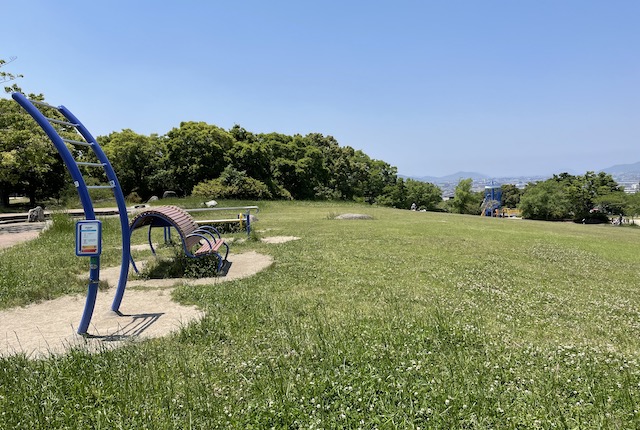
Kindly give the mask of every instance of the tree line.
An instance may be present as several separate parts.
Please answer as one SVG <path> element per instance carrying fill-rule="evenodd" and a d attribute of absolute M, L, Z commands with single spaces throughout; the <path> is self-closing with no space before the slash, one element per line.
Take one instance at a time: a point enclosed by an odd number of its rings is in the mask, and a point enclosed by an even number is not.
<path fill-rule="evenodd" d="M 188 121 L 164 134 L 143 135 L 127 129 L 97 138 L 116 171 L 124 194 L 132 201 L 144 201 L 169 189 L 183 196 L 194 195 L 206 198 L 355 200 L 408 209 L 414 202 L 420 209 L 479 215 L 484 193 L 472 191 L 472 179 L 462 179 L 456 187 L 453 199 L 442 201 L 442 191 L 437 185 L 398 176 L 396 168 L 381 160 L 373 159 L 362 151 L 340 145 L 333 137 L 317 133 L 291 136 L 279 133 L 253 133 L 236 124 L 229 130 L 203 122 Z M 68 179 L 66 169 L 52 144 L 31 118 L 12 99 L 0 99 L 0 202 L 6 206 L 12 193 L 28 196 L 32 205 L 50 198 L 59 199 L 75 195 L 75 190 Z M 528 184 L 522 191 L 513 185 L 503 185 L 501 206 L 520 208 L 524 217 L 533 219 L 591 221 L 604 220 L 609 213 L 634 215 L 640 212 L 639 196 L 626 194 L 609 174 L 588 172 L 584 175 L 558 174 L 547 180 Z M 87 173 L 88 184 L 104 182 L 104 178 Z M 76 159 L 83 161 L 92 161 L 89 154 L 76 153 Z M 30 95 L 43 101 L 42 96 Z"/>
<path fill-rule="evenodd" d="M 452 199 L 443 202 L 441 189 L 435 184 L 399 177 L 396 168 L 385 161 L 373 159 L 360 150 L 340 145 L 333 137 L 317 133 L 289 135 L 278 133 L 253 133 L 236 124 L 229 130 L 204 122 L 185 121 L 165 134 L 142 135 L 128 129 L 96 137 L 114 167 L 124 194 L 132 202 L 144 201 L 169 189 L 183 196 L 194 195 L 204 198 L 283 199 L 308 200 L 312 199 L 360 201 L 407 209 L 414 204 L 421 210 L 436 210 L 467 214 L 480 214 L 484 193 L 472 191 L 472 179 L 462 179 L 457 185 Z M 10 194 L 28 195 L 31 205 L 51 199 L 63 200 L 77 195 L 60 157 L 46 136 L 25 111 L 10 98 L 0 98 L 0 205 L 8 207 Z M 509 184 L 502 186 L 502 207 L 520 208 L 525 218 L 549 220 L 604 221 L 610 213 L 633 215 L 640 213 L 640 196 L 626 194 L 609 174 L 588 172 L 580 177 L 563 173 L 546 180 L 528 184 L 523 190 Z M 74 148 L 76 160 L 93 161 L 90 155 Z M 105 178 L 87 173 L 88 184 L 104 182 Z M 0 79 L 12 80 L 20 76 L 2 72 Z M 21 90 L 16 84 L 5 88 L 6 93 Z M 29 94 L 30 98 L 44 101 L 44 95 Z"/>
<path fill-rule="evenodd" d="M 408 208 L 413 201 L 427 209 L 435 209 L 441 199 L 441 190 L 435 185 L 398 177 L 396 168 L 349 146 L 341 146 L 333 137 L 317 133 L 289 135 L 278 133 L 253 133 L 236 124 L 229 130 L 203 122 L 186 121 L 164 134 L 143 135 L 127 129 L 96 138 L 114 167 L 124 194 L 131 200 L 145 201 L 150 197 L 171 190 L 185 196 L 193 194 L 207 198 L 284 199 L 311 199 L 354 200 Z M 8 206 L 10 194 L 28 195 L 31 206 L 50 199 L 63 200 L 76 194 L 60 157 L 44 133 L 23 109 L 10 98 L 0 98 L 0 205 Z M 87 170 L 84 177 L 89 185 L 104 182 L 105 178 Z M 71 147 L 77 161 L 92 161 L 92 154 Z M 29 94 L 30 98 L 45 101 L 42 95 Z M 21 90 L 14 84 L 7 92 Z"/>

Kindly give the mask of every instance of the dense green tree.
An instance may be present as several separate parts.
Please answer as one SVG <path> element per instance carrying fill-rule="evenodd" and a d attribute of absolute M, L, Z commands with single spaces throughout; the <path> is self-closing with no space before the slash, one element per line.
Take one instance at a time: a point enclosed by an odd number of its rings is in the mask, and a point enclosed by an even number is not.
<path fill-rule="evenodd" d="M 372 203 L 378 202 L 380 196 L 384 195 L 386 187 L 395 185 L 397 178 L 397 170 L 396 168 L 381 160 L 369 159 L 366 154 L 362 153 L 368 160 L 366 163 L 365 174 L 361 188 L 361 194 L 367 202 Z"/>
<path fill-rule="evenodd" d="M 522 216 L 526 218 L 544 220 L 561 220 L 569 218 L 572 214 L 570 199 L 567 196 L 566 190 L 562 183 L 552 179 L 535 183 L 531 183 L 526 186 L 520 200 L 519 209 L 521 209 Z"/>
<path fill-rule="evenodd" d="M 147 136 L 138 134 L 128 128 L 119 132 L 114 132 L 98 139 L 103 149 L 115 171 L 122 189 L 125 196 L 135 191 L 144 201 L 152 195 L 162 193 L 172 182 L 167 179 L 168 173 L 165 166 L 166 149 L 165 140 L 155 135 Z"/>
<path fill-rule="evenodd" d="M 398 208 L 409 209 L 411 203 L 409 203 L 408 192 L 404 178 L 400 177 L 392 184 L 388 185 L 384 188 L 383 193 L 377 200 L 379 204 Z"/>
<path fill-rule="evenodd" d="M 353 148 L 349 147 L 340 148 L 336 157 L 332 159 L 331 168 L 332 176 L 329 182 L 330 187 L 339 195 L 341 199 L 350 200 L 354 194 L 353 190 L 355 183 L 355 179 L 353 175 L 353 168 L 351 164 L 351 160 L 353 155 Z"/>
<path fill-rule="evenodd" d="M 46 135 L 31 117 L 12 99 L 0 98 L 0 205 L 8 206 L 10 193 L 19 193 L 29 196 L 30 205 L 34 206 L 38 201 L 50 197 L 57 197 L 67 178 L 64 166 L 55 148 Z M 43 100 L 43 96 L 30 94 L 29 98 Z M 52 112 L 48 115 L 55 116 L 56 112 Z"/>
<path fill-rule="evenodd" d="M 626 194 L 625 197 L 624 214 L 633 218 L 639 217 L 640 213 L 640 193 L 634 193 L 630 194 Z"/>
<path fill-rule="evenodd" d="M 239 125 L 235 123 L 234 125 L 229 131 L 229 132 L 235 140 L 235 141 L 240 142 L 251 144 L 259 141 L 258 136 L 248 131 Z"/>
<path fill-rule="evenodd" d="M 378 198 L 378 203 L 399 208 L 409 209 L 414 202 L 419 209 L 431 210 L 435 210 L 442 200 L 442 194 L 441 189 L 434 184 L 415 180 L 410 178 L 406 179 L 398 178 L 395 184 L 387 186 L 383 195 Z"/>
<path fill-rule="evenodd" d="M 622 189 L 609 174 L 588 172 L 584 175 L 576 176 L 565 173 L 558 174 L 547 180 L 528 185 L 523 192 L 519 206 L 524 217 L 528 218 L 549 220 L 572 219 L 578 222 L 603 222 L 608 220 L 607 213 L 613 211 L 618 212 L 624 210 L 624 198 Z"/>
<path fill-rule="evenodd" d="M 503 184 L 501 187 L 501 206 L 508 208 L 515 208 L 518 206 L 522 192 L 516 185 L 512 184 Z"/>
<path fill-rule="evenodd" d="M 416 203 L 418 209 L 435 210 L 442 200 L 442 189 L 431 183 L 408 179 L 406 183 L 408 199 L 411 203 Z"/>
<path fill-rule="evenodd" d="M 594 202 L 597 208 L 604 214 L 620 214 L 627 215 L 627 205 L 629 200 L 624 191 L 616 191 L 614 192 L 609 192 L 595 197 Z"/>
<path fill-rule="evenodd" d="M 236 170 L 233 166 L 229 165 L 224 169 L 222 173 L 218 178 L 201 182 L 194 187 L 192 195 L 202 197 L 204 200 L 212 198 L 269 199 L 273 197 L 268 188 L 265 184 L 258 180 L 250 177 L 243 171 Z"/>
<path fill-rule="evenodd" d="M 479 203 L 477 202 L 472 189 L 472 179 L 470 178 L 460 180 L 456 187 L 455 187 L 453 200 L 451 204 L 454 212 L 462 214 L 469 214 L 478 213 L 480 209 Z M 476 203 L 478 203 L 476 208 Z"/>
<path fill-rule="evenodd" d="M 603 198 L 609 194 L 622 191 L 611 175 L 603 172 L 595 173 L 590 171 L 581 176 L 576 176 L 565 173 L 553 176 L 552 180 L 558 183 L 563 187 L 566 198 L 569 200 L 570 208 L 570 217 L 577 221 L 588 220 L 595 220 L 606 221 L 606 209 L 600 208 L 598 204 L 598 199 Z"/>
<path fill-rule="evenodd" d="M 200 182 L 218 177 L 230 161 L 228 157 L 235 141 L 230 133 L 216 126 L 201 122 L 182 122 L 179 128 L 175 128 L 168 132 L 166 136 L 167 159 L 168 167 L 171 173 L 171 177 L 175 179 L 175 190 L 186 194 L 190 194 L 194 186 Z"/>
<path fill-rule="evenodd" d="M 249 176 L 266 183 L 271 181 L 273 177 L 271 167 L 272 152 L 267 144 L 260 142 L 255 142 L 239 141 L 233 145 L 228 155 L 229 158 L 235 168 L 241 171 L 246 171 Z"/>
<path fill-rule="evenodd" d="M 0 98 L 0 206 L 9 206 L 9 194 L 18 192 L 28 194 L 31 205 L 35 205 L 36 199 L 44 197 L 49 193 L 55 194 L 55 185 L 59 185 L 63 168 L 60 158 L 56 154 L 51 144 L 47 144 L 47 139 L 45 134 L 22 108 L 10 98 Z M 8 61 L 0 58 L 0 83 L 5 84 L 23 76 L 9 72 L 4 69 L 6 65 L 14 61 L 17 57 L 12 57 Z M 9 93 L 21 90 L 16 84 L 4 87 L 5 93 Z M 31 97 L 43 100 L 43 96 L 37 96 L 32 94 Z M 49 173 L 55 173 L 55 177 L 46 178 Z"/>

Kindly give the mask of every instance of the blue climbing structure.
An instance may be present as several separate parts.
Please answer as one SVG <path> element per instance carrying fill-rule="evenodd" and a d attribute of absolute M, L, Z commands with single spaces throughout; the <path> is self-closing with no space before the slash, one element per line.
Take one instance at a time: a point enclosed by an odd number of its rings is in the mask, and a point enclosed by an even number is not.
<path fill-rule="evenodd" d="M 491 185 L 485 186 L 484 195 L 484 199 L 482 205 L 482 216 L 496 216 L 496 210 L 501 208 L 501 196 L 502 190 L 501 185 L 495 185 Z"/>
<path fill-rule="evenodd" d="M 72 178 L 84 210 L 86 220 L 95 220 L 95 212 L 89 190 L 94 189 L 111 189 L 114 194 L 119 213 L 122 236 L 122 259 L 120 275 L 112 310 L 117 312 L 124 292 L 128 275 L 130 254 L 130 238 L 126 205 L 122 191 L 114 171 L 105 154 L 97 142 L 81 122 L 64 106 L 54 106 L 35 100 L 30 100 L 20 93 L 13 93 L 11 97 L 27 111 L 44 131 L 55 146 Z M 88 289 L 84 310 L 77 330 L 78 334 L 86 334 L 92 317 L 97 296 L 100 270 L 100 255 L 91 255 Z M 88 169 L 103 169 L 108 183 L 100 185 L 87 185 L 80 167 Z M 87 149 L 91 150 L 95 155 L 97 162 L 78 161 L 74 157 L 73 152 L 84 153 Z M 77 137 L 73 139 L 64 137 L 74 130 Z M 70 148 L 75 148 L 79 150 L 71 152 Z"/>

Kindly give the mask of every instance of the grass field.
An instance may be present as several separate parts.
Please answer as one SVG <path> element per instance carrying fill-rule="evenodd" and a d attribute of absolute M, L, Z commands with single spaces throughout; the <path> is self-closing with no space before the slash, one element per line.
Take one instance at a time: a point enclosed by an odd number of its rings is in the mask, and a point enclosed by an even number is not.
<path fill-rule="evenodd" d="M 443 428 L 640 428 L 640 299 L 637 293 L 640 229 L 517 220 L 407 211 L 352 204 L 291 202 L 260 202 L 259 235 L 294 235 L 302 239 L 277 245 L 252 242 L 232 246 L 232 253 L 251 249 L 274 256 L 275 265 L 251 278 L 215 286 L 177 288 L 174 299 L 203 307 L 208 316 L 173 336 L 92 355 L 77 349 L 65 356 L 33 361 L 21 356 L 0 359 L 0 428 L 152 428 Z M 67 282 L 71 273 L 84 271 L 85 261 L 73 256 L 73 232 L 62 219 L 37 241 L 0 252 L 0 307 L 7 307 L 82 290 L 87 286 Z M 117 264 L 117 222 L 105 224 L 104 264 Z M 349 212 L 370 214 L 373 220 L 336 220 L 334 215 Z"/>

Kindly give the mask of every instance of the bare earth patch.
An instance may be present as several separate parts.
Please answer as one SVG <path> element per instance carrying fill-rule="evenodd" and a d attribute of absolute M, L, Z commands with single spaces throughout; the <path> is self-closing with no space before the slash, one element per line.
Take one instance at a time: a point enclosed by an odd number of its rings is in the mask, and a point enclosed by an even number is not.
<path fill-rule="evenodd" d="M 35 239 L 40 233 L 42 231 L 49 226 L 49 223 L 14 223 L 16 224 L 3 225 L 0 229 L 0 250 L 29 240 Z"/>
<path fill-rule="evenodd" d="M 369 215 L 363 214 L 345 213 L 347 214 L 342 214 L 335 217 L 335 219 L 344 220 L 368 220 L 373 219 L 373 217 Z"/>
<path fill-rule="evenodd" d="M 273 244 L 284 243 L 295 240 L 299 240 L 301 238 L 294 236 L 274 236 L 270 237 L 265 237 L 261 239 L 263 242 Z"/>
<path fill-rule="evenodd" d="M 25 231 L 27 232 L 14 233 L 10 233 L 0 234 L 0 249 L 6 248 L 14 245 L 20 243 L 30 240 L 35 239 L 39 235 L 40 231 Z"/>

